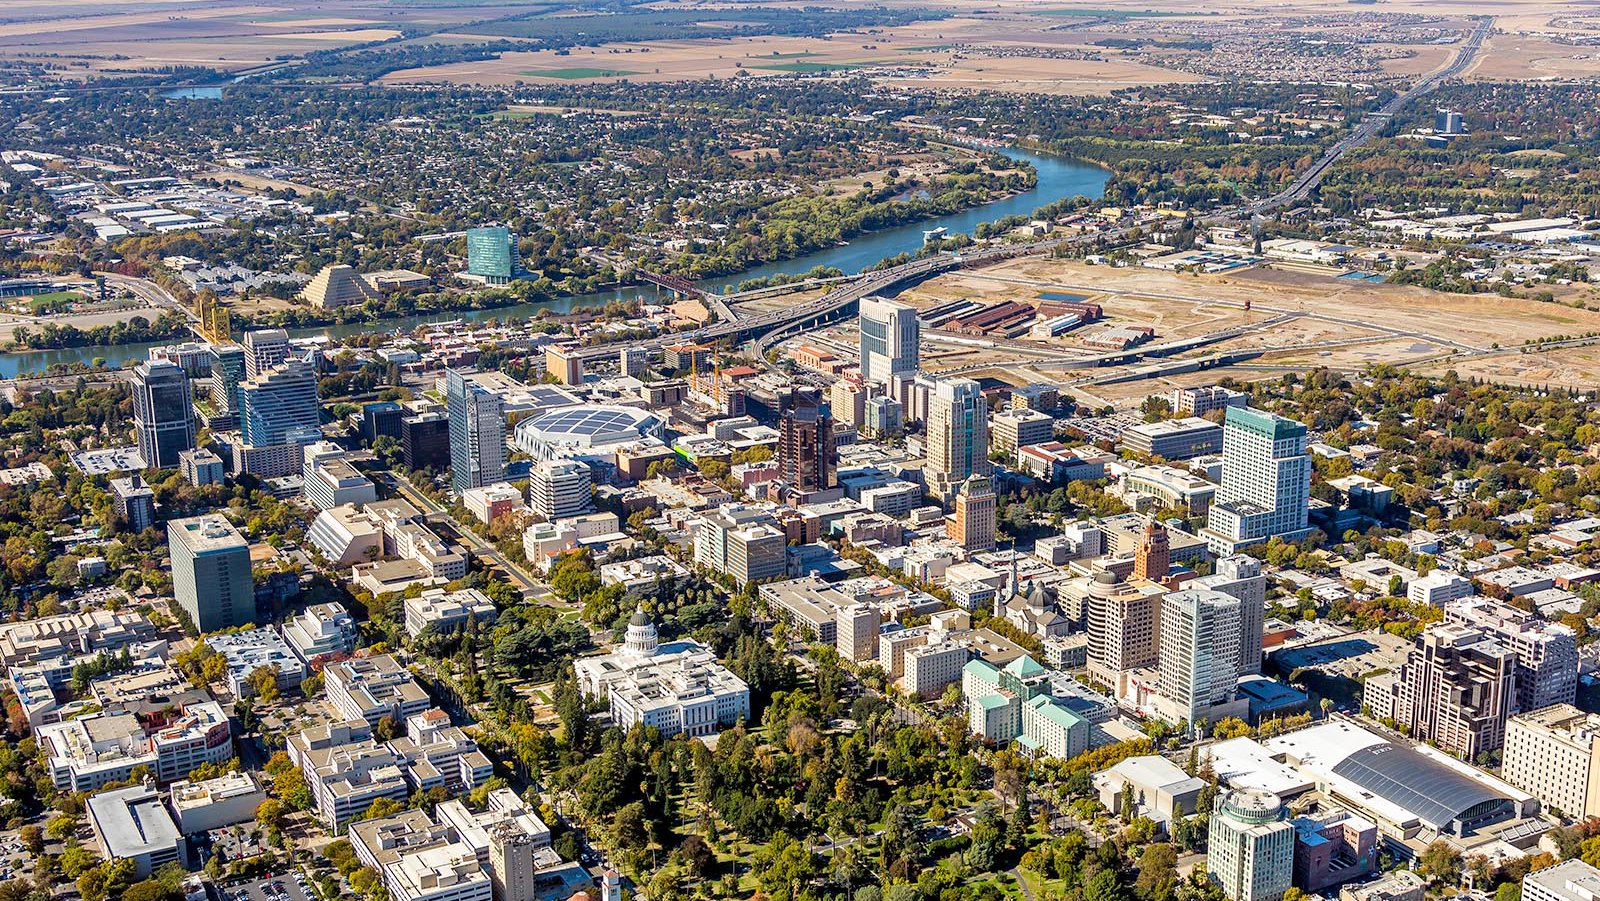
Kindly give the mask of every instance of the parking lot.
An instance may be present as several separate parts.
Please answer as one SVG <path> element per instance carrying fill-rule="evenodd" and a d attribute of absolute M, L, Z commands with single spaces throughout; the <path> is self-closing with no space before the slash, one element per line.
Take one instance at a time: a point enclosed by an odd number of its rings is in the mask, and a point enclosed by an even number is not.
<path fill-rule="evenodd" d="M 229 885 L 222 889 L 223 901 L 314 901 L 315 895 L 311 887 L 299 872 L 295 871 L 254 881 Z"/>

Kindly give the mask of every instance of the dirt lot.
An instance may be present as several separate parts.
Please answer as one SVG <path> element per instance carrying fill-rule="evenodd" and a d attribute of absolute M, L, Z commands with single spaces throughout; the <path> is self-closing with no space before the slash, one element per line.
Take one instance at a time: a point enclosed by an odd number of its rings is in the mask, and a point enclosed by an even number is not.
<path fill-rule="evenodd" d="M 1471 359 L 1442 361 L 1421 368 L 1425 373 L 1440 374 L 1452 369 L 1462 378 L 1475 377 L 1505 384 L 1561 387 L 1590 390 L 1600 381 L 1600 347 L 1589 346 L 1560 349 L 1541 353 L 1524 353 L 1511 351 L 1498 355 Z"/>

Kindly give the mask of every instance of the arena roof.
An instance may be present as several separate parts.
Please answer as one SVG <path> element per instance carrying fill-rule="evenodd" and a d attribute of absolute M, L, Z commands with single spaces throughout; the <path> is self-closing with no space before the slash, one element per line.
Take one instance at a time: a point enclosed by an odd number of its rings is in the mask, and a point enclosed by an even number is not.
<path fill-rule="evenodd" d="M 1405 746 L 1383 743 L 1355 750 L 1332 768 L 1334 773 L 1383 798 L 1410 811 L 1430 827 L 1443 831 L 1455 820 L 1462 819 L 1474 808 L 1487 802 L 1511 801 L 1482 784 Z"/>
<path fill-rule="evenodd" d="M 630 441 L 646 435 L 661 436 L 662 420 L 644 409 L 625 406 L 585 405 L 554 410 L 518 423 L 516 430 L 517 445 L 542 460 L 562 455 L 564 449 L 578 450 Z"/>

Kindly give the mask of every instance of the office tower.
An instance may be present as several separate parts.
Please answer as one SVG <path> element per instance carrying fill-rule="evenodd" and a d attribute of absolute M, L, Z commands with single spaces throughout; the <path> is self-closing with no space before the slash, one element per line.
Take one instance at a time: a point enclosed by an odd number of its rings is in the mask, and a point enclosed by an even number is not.
<path fill-rule="evenodd" d="M 303 465 L 303 446 L 322 439 L 314 357 L 312 352 L 303 357 L 289 357 L 249 378 L 239 386 L 241 403 L 240 429 L 243 446 L 236 449 L 235 462 L 236 469 L 267 477 L 298 473 Z"/>
<path fill-rule="evenodd" d="M 925 472 L 929 491 L 942 501 L 948 501 L 960 485 L 972 475 L 989 475 L 990 469 L 988 458 L 988 407 L 978 382 L 969 379 L 938 379 L 930 396 L 927 423 Z"/>
<path fill-rule="evenodd" d="M 503 225 L 468 229 L 466 233 L 467 274 L 483 278 L 489 285 L 503 285 L 509 283 L 518 273 L 516 254 L 509 231 Z"/>
<path fill-rule="evenodd" d="M 200 487 L 211 484 L 221 484 L 224 480 L 224 468 L 222 459 L 210 450 L 196 449 L 180 454 L 180 470 L 184 478 L 193 486 Z"/>
<path fill-rule="evenodd" d="M 494 823 L 488 830 L 489 867 L 493 901 L 535 901 L 538 896 L 535 853 L 540 847 L 533 836 L 513 821 Z"/>
<path fill-rule="evenodd" d="M 1582 820 L 1600 815 L 1600 736 L 1600 714 L 1586 713 L 1570 704 L 1557 704 L 1540 710 L 1511 717 L 1507 723 L 1501 776 L 1508 782 L 1533 794 L 1547 811 L 1557 812 L 1557 816 Z"/>
<path fill-rule="evenodd" d="M 399 404 L 391 401 L 368 402 L 362 406 L 361 433 L 363 439 L 369 446 L 380 437 L 390 437 L 398 439 L 402 437 L 401 422 L 407 411 Z"/>
<path fill-rule="evenodd" d="M 590 467 L 584 462 L 568 459 L 553 459 L 536 463 L 530 471 L 528 489 L 528 503 L 533 514 L 543 521 L 548 522 L 579 515 L 592 510 L 592 493 Z"/>
<path fill-rule="evenodd" d="M 1436 110 L 1435 132 L 1444 135 L 1458 135 L 1463 133 L 1464 121 L 1462 114 L 1458 112 L 1445 109 Z"/>
<path fill-rule="evenodd" d="M 134 423 L 139 449 L 147 468 L 170 468 L 178 465 L 180 454 L 194 447 L 196 434 L 192 409 L 193 398 L 188 377 L 178 365 L 162 361 L 146 361 L 134 367 L 131 385 Z"/>
<path fill-rule="evenodd" d="M 835 642 L 838 653 L 846 659 L 856 663 L 876 660 L 878 655 L 878 639 L 881 623 L 881 609 L 875 604 L 859 602 L 840 606 L 835 610 Z"/>
<path fill-rule="evenodd" d="M 1279 901 L 1292 883 L 1296 828 L 1285 820 L 1281 802 L 1276 795 L 1261 789 L 1229 790 L 1217 799 L 1210 821 L 1206 869 L 1212 883 L 1218 886 L 1230 901 Z"/>
<path fill-rule="evenodd" d="M 401 420 L 402 455 L 406 468 L 414 470 L 441 468 L 451 463 L 449 420 L 445 414 L 438 412 L 429 412 Z"/>
<path fill-rule="evenodd" d="M 1575 632 L 1568 626 L 1547 621 L 1540 616 L 1487 598 L 1473 597 L 1452 601 L 1444 605 L 1445 620 L 1483 629 L 1516 655 L 1516 712 L 1532 712 L 1552 705 L 1575 703 L 1579 661 Z"/>
<path fill-rule="evenodd" d="M 142 531 L 154 525 L 155 521 L 154 493 L 138 474 L 134 473 L 126 477 L 111 479 L 109 484 L 113 495 L 113 507 L 116 514 L 126 523 L 129 530 L 136 532 Z"/>
<path fill-rule="evenodd" d="M 1052 440 L 1054 421 L 1053 416 L 1033 410 L 1013 408 L 994 414 L 990 421 L 992 448 L 1010 453 L 1023 446 L 1046 443 Z"/>
<path fill-rule="evenodd" d="M 333 309 L 354 305 L 360 305 L 368 301 L 381 301 L 381 295 L 377 289 L 350 266 L 343 264 L 334 264 L 324 267 L 302 290 L 300 296 L 312 306 L 321 309 Z"/>
<path fill-rule="evenodd" d="M 1171 391 L 1169 397 L 1169 404 L 1174 415 L 1181 417 L 1202 417 L 1211 412 L 1229 407 L 1244 407 L 1248 405 L 1249 395 L 1244 392 L 1233 390 L 1219 386 L 1199 386 L 1201 387 L 1176 388 Z"/>
<path fill-rule="evenodd" d="M 640 378 L 647 374 L 649 365 L 649 352 L 646 348 L 626 347 L 619 352 L 619 372 L 625 376 Z"/>
<path fill-rule="evenodd" d="M 244 333 L 244 351 L 245 377 L 253 379 L 290 358 L 293 352 L 285 329 L 263 329 Z"/>
<path fill-rule="evenodd" d="M 452 485 L 456 493 L 503 480 L 506 451 L 506 427 L 501 398 L 495 393 L 467 378 L 453 368 L 446 372 Z"/>
<path fill-rule="evenodd" d="M 237 417 L 241 407 L 238 391 L 239 385 L 245 380 L 246 352 L 242 346 L 231 343 L 211 345 L 211 403 L 217 413 Z"/>
<path fill-rule="evenodd" d="M 900 303 L 877 297 L 866 297 L 859 302 L 860 372 L 864 379 L 889 385 L 894 376 L 912 376 L 918 371 L 920 327 L 915 309 Z"/>
<path fill-rule="evenodd" d="M 1278 535 L 1286 541 L 1296 541 L 1309 534 L 1308 521 L 1311 464 L 1306 449 L 1306 426 L 1277 415 L 1248 408 L 1228 407 L 1224 424 L 1222 481 L 1208 514 L 1207 527 L 1201 532 L 1214 554 L 1225 556 Z"/>
<path fill-rule="evenodd" d="M 232 525 L 218 513 L 170 521 L 167 529 L 174 595 L 178 604 L 188 615 L 199 632 L 210 632 L 256 622 L 257 614 L 248 543 Z"/>
<path fill-rule="evenodd" d="M 1195 723 L 1203 719 L 1211 723 L 1225 716 L 1248 712 L 1248 704 L 1237 700 L 1240 646 L 1240 600 L 1219 592 L 1189 589 L 1173 592 L 1163 597 L 1160 621 L 1158 712 L 1168 721 Z"/>
<path fill-rule="evenodd" d="M 1162 594 L 1158 589 L 1147 591 L 1121 581 L 1111 571 L 1101 571 L 1091 581 L 1087 601 L 1087 673 L 1092 682 L 1117 688 L 1129 670 L 1154 664 L 1159 660 L 1159 636 Z"/>
<path fill-rule="evenodd" d="M 864 430 L 867 435 L 877 438 L 897 438 L 903 430 L 903 408 L 900 402 L 891 397 L 883 396 L 866 400 Z"/>
<path fill-rule="evenodd" d="M 827 490 L 836 486 L 836 450 L 833 439 L 833 423 L 831 412 L 823 403 L 820 388 L 793 388 L 779 398 L 779 454 L 780 478 L 789 483 L 792 489 L 803 494 Z"/>
<path fill-rule="evenodd" d="M 972 476 L 963 483 L 955 497 L 954 512 L 945 519 L 947 538 L 959 544 L 970 553 L 994 550 L 996 543 L 996 517 L 997 499 L 990 479 L 985 476 Z"/>
<path fill-rule="evenodd" d="M 1380 698 L 1378 692 L 1364 692 L 1363 701 L 1376 719 L 1392 718 L 1397 725 L 1409 729 L 1412 737 L 1469 760 L 1503 747 L 1506 722 L 1514 702 L 1515 654 L 1495 640 L 1488 631 L 1456 622 L 1432 626 L 1423 633 L 1420 648 L 1413 650 L 1394 679 L 1389 699 Z"/>
<path fill-rule="evenodd" d="M 1168 577 L 1171 565 L 1169 537 L 1166 528 L 1152 518 L 1147 524 L 1136 551 L 1133 578 L 1161 581 Z"/>
<path fill-rule="evenodd" d="M 722 507 L 702 520 L 695 533 L 695 563 L 731 576 L 739 586 L 783 575 L 787 564 L 785 533 L 776 527 L 770 515 L 765 511 L 735 505 Z"/>
<path fill-rule="evenodd" d="M 566 385 L 581 385 L 583 381 L 583 360 L 577 354 L 575 349 L 551 346 L 545 348 L 546 371 L 560 383 Z"/>
<path fill-rule="evenodd" d="M 857 379 L 844 375 L 830 387 L 830 408 L 835 421 L 852 428 L 862 429 L 865 423 L 868 394 L 866 386 Z"/>
<path fill-rule="evenodd" d="M 1245 555 L 1233 555 L 1217 560 L 1212 575 L 1199 578 L 1189 583 L 1189 587 L 1217 591 L 1240 599 L 1240 675 L 1255 674 L 1261 672 L 1266 592 L 1266 580 L 1261 571 L 1261 562 Z"/>

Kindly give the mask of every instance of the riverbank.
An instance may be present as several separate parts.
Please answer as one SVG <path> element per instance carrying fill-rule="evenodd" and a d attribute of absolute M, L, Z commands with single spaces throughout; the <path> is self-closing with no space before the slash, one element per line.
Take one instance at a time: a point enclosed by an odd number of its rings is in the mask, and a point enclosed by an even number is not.
<path fill-rule="evenodd" d="M 741 281 L 809 272 L 820 265 L 853 275 L 873 266 L 882 260 L 921 249 L 924 231 L 943 227 L 949 234 L 971 233 L 979 224 L 1031 213 L 1037 209 L 1073 196 L 1102 197 L 1110 173 L 1099 166 L 1053 154 L 1009 148 L 1001 152 L 1032 165 L 1037 175 L 1033 189 L 953 214 L 864 233 L 847 244 L 699 282 L 701 289 L 718 293 L 731 293 Z M 408 331 L 420 325 L 450 320 L 481 321 L 492 318 L 503 321 L 531 318 L 543 309 L 562 314 L 580 306 L 603 306 L 609 302 L 661 297 L 655 288 L 645 287 L 617 289 L 482 310 L 432 312 L 379 321 L 308 326 L 289 330 L 292 337 L 325 337 L 336 340 L 361 333 Z M 14 378 L 20 373 L 44 371 L 54 365 L 87 365 L 99 357 L 109 366 L 118 368 L 147 357 L 149 349 L 171 342 L 155 342 L 0 354 L 0 378 Z"/>

